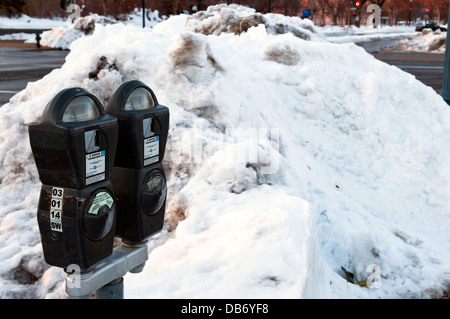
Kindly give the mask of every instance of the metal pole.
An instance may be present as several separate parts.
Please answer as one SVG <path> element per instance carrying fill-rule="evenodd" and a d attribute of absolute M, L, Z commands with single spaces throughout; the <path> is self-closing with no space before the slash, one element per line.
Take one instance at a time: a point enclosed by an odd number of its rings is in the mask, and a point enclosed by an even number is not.
<path fill-rule="evenodd" d="M 119 277 L 121 278 L 116 279 L 104 286 L 99 289 L 96 290 L 96 299 L 123 299 L 124 295 L 124 290 L 123 277 Z"/>
<path fill-rule="evenodd" d="M 450 44 L 449 31 L 447 30 L 446 42 L 445 55 L 444 62 L 443 81 L 441 94 L 442 98 L 446 101 L 449 106 L 450 104 Z M 450 4 L 449 7 L 448 19 L 450 19 Z"/>
<path fill-rule="evenodd" d="M 142 9 L 143 21 L 142 19 L 143 23 L 143 28 L 145 28 L 145 0 L 142 0 Z"/>

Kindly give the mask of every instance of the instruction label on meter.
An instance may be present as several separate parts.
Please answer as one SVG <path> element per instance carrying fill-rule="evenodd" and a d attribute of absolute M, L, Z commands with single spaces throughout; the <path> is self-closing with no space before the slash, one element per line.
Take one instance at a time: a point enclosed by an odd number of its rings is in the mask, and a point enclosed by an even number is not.
<path fill-rule="evenodd" d="M 114 202 L 113 198 L 111 196 L 108 192 L 101 192 L 97 193 L 88 212 L 89 214 L 93 214 L 97 216 L 99 208 L 105 205 L 110 209 L 111 209 Z"/>
<path fill-rule="evenodd" d="M 100 181 L 105 179 L 105 168 L 106 158 L 105 151 L 100 151 L 93 153 L 86 155 L 86 185 L 91 184 L 95 182 Z"/>
<path fill-rule="evenodd" d="M 144 139 L 144 166 L 145 166 L 158 161 L 159 159 L 159 136 L 155 136 L 148 138 Z"/>

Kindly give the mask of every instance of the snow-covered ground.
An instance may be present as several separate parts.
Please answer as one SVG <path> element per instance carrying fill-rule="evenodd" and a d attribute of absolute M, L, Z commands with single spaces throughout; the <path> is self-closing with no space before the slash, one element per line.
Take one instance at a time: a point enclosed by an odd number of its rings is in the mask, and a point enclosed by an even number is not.
<path fill-rule="evenodd" d="M 22 15 L 19 17 L 15 17 L 9 18 L 4 16 L 0 16 L 0 28 L 15 29 L 47 29 L 51 28 L 58 27 L 69 24 L 66 20 L 53 18 L 54 19 L 40 18 L 30 17 L 26 15 Z"/>
<path fill-rule="evenodd" d="M 140 79 L 153 89 L 159 102 L 169 107 L 171 121 L 164 165 L 169 179 L 165 229 L 149 241 L 149 259 L 142 273 L 125 275 L 125 298 L 433 298 L 441 296 L 450 287 L 450 167 L 450 110 L 442 98 L 411 75 L 378 60 L 353 43 L 330 43 L 309 22 L 277 15 L 256 16 L 254 11 L 239 6 L 211 6 L 204 17 L 178 15 L 147 29 L 121 23 L 97 25 L 92 35 L 80 38 L 72 43 L 65 64 L 40 80 L 29 84 L 0 109 L 0 294 L 4 298 L 65 298 L 62 269 L 47 266 L 43 260 L 36 215 L 40 184 L 28 140 L 27 124 L 38 119 L 48 102 L 63 88 L 80 86 L 95 94 L 104 104 L 123 80 Z M 221 24 L 226 27 L 240 25 L 234 32 L 199 32 Z M 101 59 L 106 62 L 95 80 L 87 76 Z M 242 17 L 252 17 L 245 22 L 261 20 L 265 22 L 242 31 Z M 354 282 L 369 283 L 370 288 L 348 282 L 342 268 L 354 274 Z"/>

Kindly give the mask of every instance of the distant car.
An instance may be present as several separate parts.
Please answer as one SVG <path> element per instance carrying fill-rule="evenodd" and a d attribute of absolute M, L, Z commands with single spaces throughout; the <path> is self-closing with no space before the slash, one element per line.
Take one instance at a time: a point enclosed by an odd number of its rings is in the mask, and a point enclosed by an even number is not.
<path fill-rule="evenodd" d="M 425 29 L 432 29 L 434 31 L 439 29 L 441 31 L 446 31 L 448 30 L 444 27 L 442 27 L 435 23 L 425 23 L 427 24 L 422 24 L 417 26 L 415 30 L 417 31 L 421 31 Z"/>

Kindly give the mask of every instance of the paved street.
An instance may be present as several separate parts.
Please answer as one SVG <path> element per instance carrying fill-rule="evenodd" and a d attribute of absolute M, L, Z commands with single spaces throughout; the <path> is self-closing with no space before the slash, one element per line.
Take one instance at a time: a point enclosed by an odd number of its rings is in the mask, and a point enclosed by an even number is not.
<path fill-rule="evenodd" d="M 357 44 L 362 47 L 368 52 L 372 54 L 378 59 L 387 63 L 395 66 L 413 75 L 425 84 L 434 88 L 439 94 L 442 89 L 442 82 L 444 59 L 444 54 L 428 53 L 421 53 L 402 51 L 387 51 L 382 48 L 390 48 L 396 45 L 401 38 L 402 37 L 397 38 L 376 40 L 359 43 Z"/>
<path fill-rule="evenodd" d="M 29 82 L 37 81 L 54 69 L 61 67 L 65 60 L 65 58 L 69 51 L 41 49 L 36 49 L 35 46 L 16 45 L 16 47 L 0 47 L 0 106 L 8 102 L 12 96 L 26 87 Z"/>
<path fill-rule="evenodd" d="M 424 53 L 396 52 L 387 52 L 372 53 L 376 58 L 389 64 L 396 66 L 401 69 L 416 76 L 416 78 L 425 84 L 434 88 L 439 94 L 442 89 L 442 83 L 444 60 L 444 54 Z"/>

